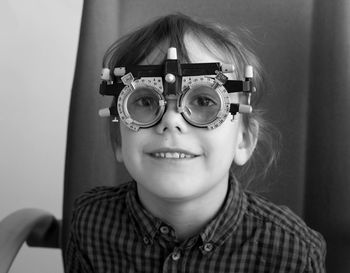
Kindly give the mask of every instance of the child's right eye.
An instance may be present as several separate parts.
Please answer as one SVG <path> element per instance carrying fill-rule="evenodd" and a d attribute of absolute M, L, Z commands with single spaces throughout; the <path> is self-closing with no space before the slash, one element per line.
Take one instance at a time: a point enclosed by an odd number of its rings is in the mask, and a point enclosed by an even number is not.
<path fill-rule="evenodd" d="M 158 107 L 159 103 L 159 98 L 155 92 L 154 90 L 147 88 L 139 88 L 133 92 L 129 97 L 128 102 L 128 108 L 132 107 L 131 108 L 131 109 L 136 108 L 154 108 Z"/>
<path fill-rule="evenodd" d="M 147 107 L 156 106 L 157 104 L 156 100 L 152 97 L 141 97 L 137 99 L 136 99 L 133 104 L 137 106 L 138 107 Z"/>

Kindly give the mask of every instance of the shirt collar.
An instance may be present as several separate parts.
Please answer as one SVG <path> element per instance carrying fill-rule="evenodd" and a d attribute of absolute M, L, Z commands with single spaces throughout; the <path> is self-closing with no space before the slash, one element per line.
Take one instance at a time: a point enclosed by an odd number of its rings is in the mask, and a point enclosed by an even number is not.
<path fill-rule="evenodd" d="M 206 226 L 204 230 L 200 235 L 203 242 L 212 244 L 214 249 L 215 248 L 223 244 L 227 238 L 229 238 L 235 232 L 237 228 L 241 223 L 246 210 L 247 204 L 246 196 L 242 190 L 240 185 L 238 181 L 231 175 L 229 179 L 229 184 L 228 193 L 226 197 L 225 201 L 222 207 L 214 219 Z"/>
<path fill-rule="evenodd" d="M 126 199 L 128 211 L 130 217 L 133 223 L 136 232 L 142 236 L 143 236 L 143 240 L 148 242 L 152 242 L 160 227 L 162 223 L 162 221 L 156 217 L 155 217 L 142 206 L 138 197 L 137 190 L 137 186 L 135 181 L 132 181 L 130 185 L 130 189 L 127 194 Z"/>
<path fill-rule="evenodd" d="M 228 191 L 224 204 L 213 220 L 199 233 L 200 237 L 204 243 L 210 243 L 214 248 L 220 246 L 228 238 L 233 234 L 241 222 L 246 209 L 246 203 L 247 205 L 246 197 L 239 183 L 234 177 L 230 176 Z M 134 180 L 130 185 L 130 189 L 127 194 L 126 199 L 129 214 L 135 228 L 135 230 L 139 235 L 143 236 L 144 241 L 152 242 L 160 227 L 164 222 L 160 219 L 154 216 L 143 207 L 138 198 L 136 182 Z"/>

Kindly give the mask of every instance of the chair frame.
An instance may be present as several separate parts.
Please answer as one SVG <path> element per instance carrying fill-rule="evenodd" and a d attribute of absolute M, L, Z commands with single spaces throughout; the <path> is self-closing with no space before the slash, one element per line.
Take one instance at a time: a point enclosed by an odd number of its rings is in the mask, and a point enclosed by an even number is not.
<path fill-rule="evenodd" d="M 61 248 L 61 221 L 56 219 L 52 214 L 44 210 L 31 208 L 25 208 L 12 213 L 0 221 L 0 273 L 7 273 L 9 270 L 18 252 L 24 243 L 26 242 L 28 246 L 55 248 Z"/>

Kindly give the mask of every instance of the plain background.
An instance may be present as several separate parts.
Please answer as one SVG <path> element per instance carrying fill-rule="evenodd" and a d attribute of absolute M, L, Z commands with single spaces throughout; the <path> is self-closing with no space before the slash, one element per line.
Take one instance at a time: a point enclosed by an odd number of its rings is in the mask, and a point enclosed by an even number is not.
<path fill-rule="evenodd" d="M 79 34 L 82 6 L 82 0 L 10 0 L 0 0 L 0 131 L 0 219 L 18 209 L 29 207 L 41 208 L 51 212 L 58 218 L 62 217 L 62 204 L 64 167 L 68 112 Z M 14 273 L 63 272 L 61 254 L 60 250 L 28 248 L 25 244 L 20 251 L 10 271 Z"/>

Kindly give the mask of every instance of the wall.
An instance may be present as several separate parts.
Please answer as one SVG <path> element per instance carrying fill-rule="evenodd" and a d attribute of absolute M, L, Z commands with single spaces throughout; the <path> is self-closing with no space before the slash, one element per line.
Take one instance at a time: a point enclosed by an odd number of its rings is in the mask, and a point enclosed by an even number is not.
<path fill-rule="evenodd" d="M 18 209 L 26 207 L 34 207 L 41 208 L 53 213 L 56 217 L 61 218 L 65 153 L 68 111 L 79 33 L 82 4 L 82 0 L 77 1 L 59 0 L 37 0 L 25 1 L 15 0 L 7 1 L 0 1 L 0 129 L 0 219 Z M 29 248 L 24 245 L 10 271 L 11 273 L 63 272 L 60 250 Z"/>

